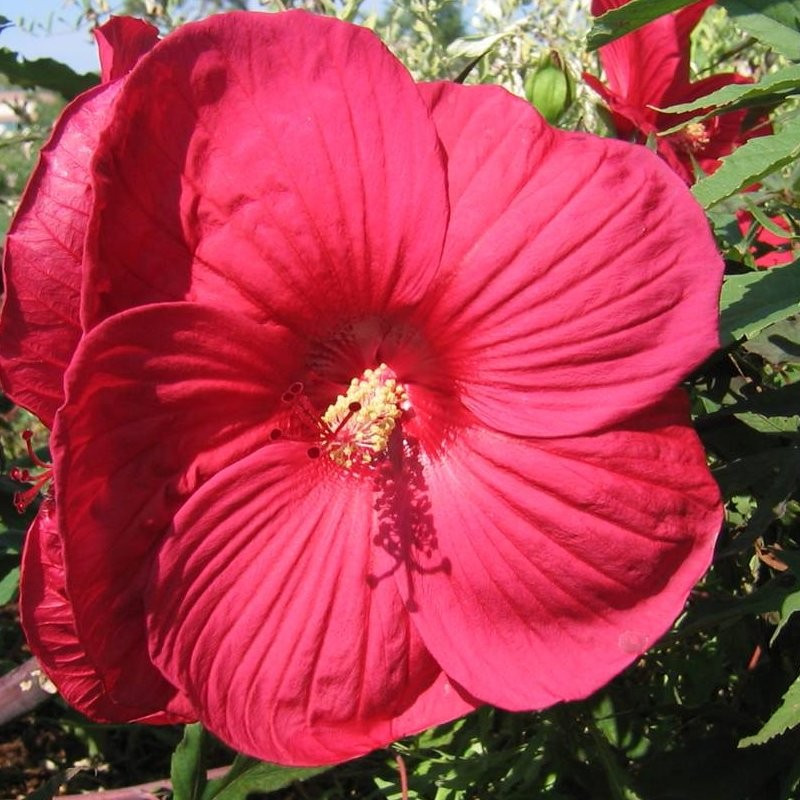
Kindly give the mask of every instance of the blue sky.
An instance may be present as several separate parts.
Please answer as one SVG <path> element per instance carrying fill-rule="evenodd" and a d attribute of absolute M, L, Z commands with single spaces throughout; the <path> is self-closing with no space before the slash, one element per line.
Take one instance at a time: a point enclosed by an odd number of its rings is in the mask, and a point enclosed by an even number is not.
<path fill-rule="evenodd" d="M 76 23 L 80 14 L 80 4 L 72 0 L 0 0 L 0 15 L 10 19 L 13 25 L 0 32 L 0 46 L 6 47 L 29 59 L 48 57 L 64 62 L 79 72 L 98 71 L 97 55 L 93 40 L 86 27 L 76 30 Z M 368 0 L 364 5 L 365 10 L 380 4 L 380 0 Z M 122 3 L 112 0 L 109 4 L 112 11 Z M 258 3 L 253 0 L 249 7 L 257 9 Z"/>
<path fill-rule="evenodd" d="M 29 59 L 48 56 L 64 62 L 80 72 L 97 70 L 97 60 L 95 48 L 86 29 L 75 31 L 75 25 L 80 12 L 79 7 L 67 0 L 0 0 L 0 13 L 15 24 L 0 33 L 0 45 L 15 51 Z M 16 24 L 23 18 L 25 27 Z M 24 30 L 33 24 L 31 32 Z"/>

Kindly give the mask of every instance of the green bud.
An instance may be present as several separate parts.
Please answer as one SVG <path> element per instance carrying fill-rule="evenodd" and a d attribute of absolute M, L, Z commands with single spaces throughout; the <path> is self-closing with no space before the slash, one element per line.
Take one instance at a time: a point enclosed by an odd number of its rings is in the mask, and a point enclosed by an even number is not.
<path fill-rule="evenodd" d="M 524 84 L 526 97 L 550 123 L 556 123 L 572 104 L 575 98 L 575 83 L 568 69 L 559 54 L 554 49 L 540 59 L 539 64 L 527 73 Z"/>

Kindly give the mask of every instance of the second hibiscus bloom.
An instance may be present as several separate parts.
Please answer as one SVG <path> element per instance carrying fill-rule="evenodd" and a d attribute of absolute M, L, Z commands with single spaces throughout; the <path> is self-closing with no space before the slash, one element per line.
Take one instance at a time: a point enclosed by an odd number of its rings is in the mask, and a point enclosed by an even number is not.
<path fill-rule="evenodd" d="M 708 175 L 720 165 L 720 159 L 753 136 L 769 134 L 771 130 L 766 115 L 754 116 L 744 109 L 711 117 L 701 122 L 691 122 L 675 132 L 665 136 L 661 135 L 696 116 L 698 112 L 682 115 L 662 114 L 658 109 L 694 101 L 726 85 L 751 82 L 750 78 L 731 72 L 711 75 L 698 81 L 690 80 L 690 34 L 714 0 L 701 0 L 674 13 L 663 16 L 599 49 L 600 62 L 606 74 L 606 84 L 588 73 L 583 77 L 608 105 L 619 138 L 644 143 L 652 136 L 659 155 L 688 183 L 693 183 L 697 169 Z M 610 10 L 624 6 L 629 0 L 592 0 L 591 13 L 597 17 Z"/>

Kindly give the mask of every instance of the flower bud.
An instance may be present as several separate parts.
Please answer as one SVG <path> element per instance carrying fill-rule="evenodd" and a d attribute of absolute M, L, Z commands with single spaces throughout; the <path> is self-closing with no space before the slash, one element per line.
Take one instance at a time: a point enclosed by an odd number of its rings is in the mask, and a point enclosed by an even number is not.
<path fill-rule="evenodd" d="M 528 72 L 525 79 L 525 96 L 550 123 L 556 123 L 572 104 L 575 97 L 575 83 L 563 60 L 556 50 L 552 50 L 541 58 L 538 65 Z"/>

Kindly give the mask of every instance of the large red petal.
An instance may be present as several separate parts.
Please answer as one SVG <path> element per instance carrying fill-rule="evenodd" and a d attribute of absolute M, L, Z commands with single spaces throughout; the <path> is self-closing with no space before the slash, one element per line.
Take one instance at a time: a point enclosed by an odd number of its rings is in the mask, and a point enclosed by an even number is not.
<path fill-rule="evenodd" d="M 133 68 L 141 57 L 151 50 L 158 40 L 159 34 L 158 29 L 142 20 L 129 17 L 112 17 L 108 22 L 93 31 L 98 48 L 101 65 L 101 78 L 104 83 L 123 77 Z"/>
<path fill-rule="evenodd" d="M 294 378 L 288 377 L 292 364 L 304 354 L 284 331 L 199 305 L 178 303 L 145 307 L 122 313 L 94 329 L 81 341 L 67 375 L 66 402 L 57 415 L 51 443 L 56 467 L 56 481 L 69 592 L 80 638 L 109 690 L 122 702 L 138 705 L 144 692 L 155 704 L 169 685 L 149 663 L 145 641 L 143 609 L 148 557 L 169 526 L 176 510 L 200 485 L 227 465 L 269 441 L 270 423 L 281 393 Z M 124 682 L 125 671 L 136 661 L 143 676 L 149 667 L 151 684 Z"/>
<path fill-rule="evenodd" d="M 40 157 L 6 239 L 3 269 L 5 292 L 0 328 L 0 379 L 6 392 L 19 404 L 31 410 L 50 427 L 56 410 L 63 400 L 63 374 L 81 335 L 79 311 L 84 241 L 92 199 L 89 168 L 99 137 L 108 122 L 120 84 L 101 86 L 82 95 L 65 109 Z M 152 25 L 129 18 L 115 18 L 95 31 L 105 83 L 125 75 L 154 44 L 159 33 Z"/>
<path fill-rule="evenodd" d="M 466 713 L 472 708 L 444 678 L 411 624 L 391 575 L 385 572 L 386 553 L 376 548 L 373 481 L 327 469 L 325 463 L 310 460 L 302 443 L 278 441 L 225 470 L 198 491 L 176 516 L 173 529 L 160 546 L 151 584 L 146 593 L 152 652 L 155 662 L 193 698 L 207 727 L 237 749 L 269 761 L 306 765 L 332 763 L 360 755 L 402 736 Z"/>
<path fill-rule="evenodd" d="M 414 624 L 446 673 L 481 700 L 511 709 L 541 708 L 554 702 L 586 696 L 624 668 L 663 634 L 682 608 L 689 591 L 708 566 L 722 517 L 718 490 L 706 466 L 703 449 L 688 423 L 688 402 L 678 390 L 666 402 L 615 431 L 559 441 L 514 439 L 482 429 L 466 430 L 440 461 L 423 468 L 436 547 L 414 547 L 410 557 L 401 560 L 397 583 L 408 599 Z"/>
<path fill-rule="evenodd" d="M 89 163 L 100 133 L 107 122 L 119 85 L 113 84 L 91 90 L 73 101 L 62 114 L 49 141 L 41 151 L 40 159 L 26 190 L 5 242 L 4 271 L 5 294 L 0 322 L 0 376 L 4 389 L 15 402 L 29 409 L 51 427 L 56 410 L 63 400 L 63 374 L 80 337 L 79 306 L 84 240 L 91 201 L 89 182 Z"/>
<path fill-rule="evenodd" d="M 452 359 L 464 403 L 486 423 L 509 433 L 550 437 L 595 430 L 625 417 L 661 397 L 718 346 L 717 307 L 723 267 L 704 215 L 679 178 L 644 147 L 550 129 L 529 105 L 496 87 L 466 87 L 440 83 L 426 88 L 435 122 L 447 151 L 452 210 L 435 307 L 425 321 L 431 337 Z"/>
<path fill-rule="evenodd" d="M 55 505 L 52 500 L 46 499 L 26 537 L 22 566 L 20 605 L 21 620 L 29 646 L 41 666 L 69 704 L 96 721 L 109 722 L 139 721 L 154 724 L 169 724 L 191 721 L 196 718 L 185 698 L 175 690 L 167 702 L 167 710 L 154 712 L 146 703 L 144 708 L 119 704 L 106 692 L 100 676 L 89 661 L 78 637 L 71 603 L 66 593 L 65 576 Z M 127 675 L 125 680 L 138 681 L 137 675 Z"/>
<path fill-rule="evenodd" d="M 161 43 L 130 75 L 119 101 L 114 123 L 102 142 L 95 165 L 97 202 L 92 224 L 90 263 L 92 294 L 86 300 L 89 325 L 120 309 L 152 301 L 192 298 L 227 307 L 232 312 L 328 332 L 332 307 L 343 320 L 414 302 L 425 290 L 438 264 L 448 211 L 443 161 L 435 131 L 410 75 L 369 30 L 299 11 L 278 14 L 230 13 L 184 26 Z"/>

